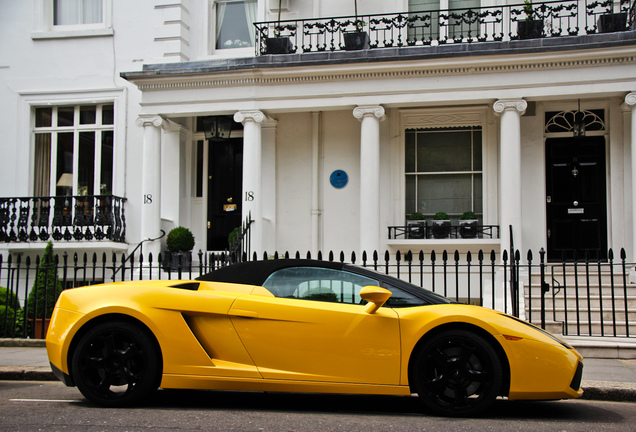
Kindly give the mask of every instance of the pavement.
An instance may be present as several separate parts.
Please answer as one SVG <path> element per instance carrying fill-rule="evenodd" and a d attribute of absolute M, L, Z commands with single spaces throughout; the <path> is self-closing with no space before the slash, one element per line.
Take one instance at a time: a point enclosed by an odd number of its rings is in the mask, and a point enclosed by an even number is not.
<path fill-rule="evenodd" d="M 583 399 L 596 400 L 636 402 L 636 338 L 627 338 L 563 337 L 565 341 L 576 348 L 584 357 L 584 363 L 582 387 L 584 391 Z M 0 339 L 0 380 L 56 381 L 51 371 L 47 356 L 44 340 L 24 339 Z"/>

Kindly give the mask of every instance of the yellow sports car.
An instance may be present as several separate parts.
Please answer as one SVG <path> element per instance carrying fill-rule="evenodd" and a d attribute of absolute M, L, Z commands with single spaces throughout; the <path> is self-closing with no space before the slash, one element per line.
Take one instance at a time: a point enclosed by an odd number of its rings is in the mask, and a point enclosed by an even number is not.
<path fill-rule="evenodd" d="M 514 399 L 558 399 L 579 397 L 583 363 L 581 355 L 569 345 L 537 327 L 494 310 L 457 303 L 413 285 L 366 268 L 335 262 L 288 259 L 240 263 L 220 269 L 194 280 L 122 282 L 65 290 L 55 307 L 45 343 L 53 372 L 68 386 L 76 385 L 87 399 L 101 406 L 127 406 L 138 403 L 159 388 L 397 395 L 418 394 L 427 409 L 440 415 L 473 416 L 490 407 L 498 396 Z"/>

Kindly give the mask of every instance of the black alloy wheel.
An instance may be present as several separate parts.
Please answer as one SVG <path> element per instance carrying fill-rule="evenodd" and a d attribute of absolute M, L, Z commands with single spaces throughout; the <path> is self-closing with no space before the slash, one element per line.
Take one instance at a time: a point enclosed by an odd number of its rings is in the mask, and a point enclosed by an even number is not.
<path fill-rule="evenodd" d="M 492 406 L 501 389 L 502 383 L 502 366 L 500 358 L 490 343 L 480 335 L 467 330 L 447 330 L 435 335 L 421 346 L 416 356 L 413 375 L 416 391 L 427 408 L 437 415 L 466 417 L 478 415 Z"/>
<path fill-rule="evenodd" d="M 144 328 L 126 321 L 118 320 L 98 324 L 81 337 L 72 357 L 72 376 L 81 393 L 91 402 L 106 407 L 118 407 L 129 406 L 139 403 L 158 388 L 161 379 L 162 367 L 161 355 L 152 338 Z"/>

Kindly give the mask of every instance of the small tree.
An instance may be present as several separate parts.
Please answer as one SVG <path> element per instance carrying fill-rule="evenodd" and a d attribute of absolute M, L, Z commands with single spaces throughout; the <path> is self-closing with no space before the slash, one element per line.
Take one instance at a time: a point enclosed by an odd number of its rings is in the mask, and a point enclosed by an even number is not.
<path fill-rule="evenodd" d="M 28 317 L 33 317 L 35 308 L 35 318 L 50 318 L 56 302 L 63 289 L 57 273 L 57 267 L 53 250 L 53 245 L 50 240 L 45 249 L 38 267 L 36 279 L 27 299 L 27 309 Z"/>
<path fill-rule="evenodd" d="M 180 226 L 171 230 L 168 235 L 166 240 L 166 244 L 167 248 L 170 252 L 191 251 L 195 244 L 195 240 L 193 235 L 191 231 L 187 228 Z"/>

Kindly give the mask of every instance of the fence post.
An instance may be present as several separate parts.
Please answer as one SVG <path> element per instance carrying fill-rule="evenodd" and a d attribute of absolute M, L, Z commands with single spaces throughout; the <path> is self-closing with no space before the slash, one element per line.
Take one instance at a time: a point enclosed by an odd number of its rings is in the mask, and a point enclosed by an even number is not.
<path fill-rule="evenodd" d="M 545 281 L 545 259 L 546 251 L 542 247 L 539 252 L 540 256 L 540 274 L 541 280 L 540 278 L 541 288 L 541 328 L 545 330 L 545 295 L 549 289 L 549 285 Z"/>

